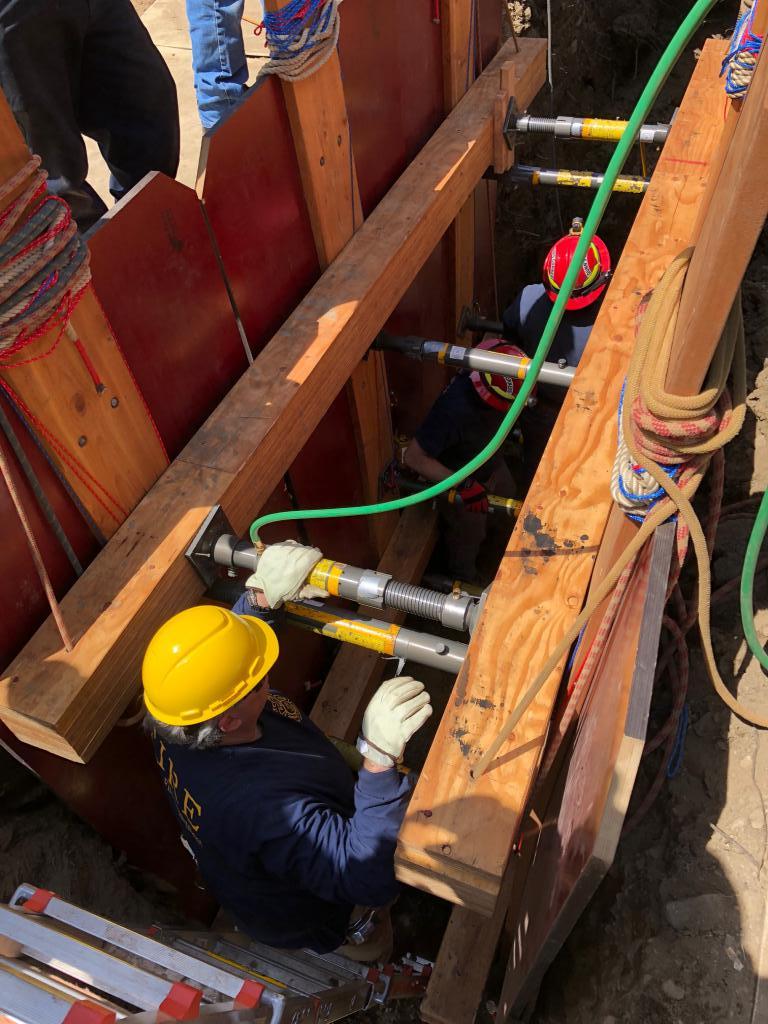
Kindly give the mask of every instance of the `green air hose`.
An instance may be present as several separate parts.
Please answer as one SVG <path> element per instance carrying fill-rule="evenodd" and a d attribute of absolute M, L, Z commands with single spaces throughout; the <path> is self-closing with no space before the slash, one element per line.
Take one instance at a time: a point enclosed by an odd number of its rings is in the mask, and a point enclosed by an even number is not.
<path fill-rule="evenodd" d="M 768 670 L 768 656 L 756 633 L 754 618 L 754 605 L 753 598 L 755 571 L 761 547 L 768 529 L 768 490 L 763 495 L 749 539 L 743 565 L 740 587 L 740 605 L 743 630 L 749 647 L 752 653 L 758 660 L 763 668 Z"/>
<path fill-rule="evenodd" d="M 322 509 L 294 510 L 269 514 L 257 518 L 249 528 L 252 543 L 259 543 L 259 532 L 268 524 L 284 521 L 335 518 L 369 515 L 399 510 L 434 498 L 457 486 L 486 462 L 501 446 L 516 422 L 532 390 L 559 327 L 581 265 L 599 225 L 612 194 L 614 183 L 622 170 L 636 138 L 669 74 L 693 35 L 717 0 L 697 0 L 666 48 L 648 81 L 637 103 L 605 172 L 604 179 L 594 198 L 568 271 L 548 319 L 540 341 L 520 390 L 494 436 L 483 449 L 464 466 L 445 479 L 417 493 L 374 504 Z"/>

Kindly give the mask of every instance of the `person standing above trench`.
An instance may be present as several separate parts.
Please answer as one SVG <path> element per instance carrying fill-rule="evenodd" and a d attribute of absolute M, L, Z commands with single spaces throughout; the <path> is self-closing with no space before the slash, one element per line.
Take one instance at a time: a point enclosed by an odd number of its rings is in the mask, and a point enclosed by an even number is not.
<path fill-rule="evenodd" d="M 405 465 L 431 483 L 441 482 L 465 465 L 486 446 L 498 429 L 520 387 L 520 380 L 497 374 L 474 371 L 458 373 L 438 398 L 406 449 L 403 459 Z M 451 504 L 444 500 L 440 504 L 441 527 L 448 558 L 448 571 L 454 578 L 473 583 L 478 580 L 477 557 L 488 530 L 488 493 L 513 498 L 515 490 L 514 480 L 502 452 L 498 451 L 456 489 L 458 501 Z M 478 347 L 512 355 L 524 355 L 519 348 L 506 344 L 500 339 L 488 339 Z"/>
<path fill-rule="evenodd" d="M 195 91 L 199 116 L 204 132 L 211 132 L 220 121 L 232 111 L 247 91 L 248 70 L 242 28 L 245 0 L 186 0 L 186 9 L 191 41 Z"/>
<path fill-rule="evenodd" d="M 0 0 L 0 85 L 30 149 L 40 156 L 50 191 L 66 200 L 81 231 L 87 230 L 108 208 L 87 181 L 88 163 L 83 134 L 95 140 L 111 172 L 109 190 L 118 201 L 148 173 L 156 170 L 174 178 L 179 163 L 179 118 L 175 84 L 169 70 L 129 0 Z"/>
<path fill-rule="evenodd" d="M 284 601 L 303 596 L 308 575 L 322 555 L 319 549 L 288 542 L 268 546 L 234 611 L 211 606 L 192 607 L 174 616 L 159 629 L 147 648 L 142 667 L 146 721 L 166 792 L 207 887 L 247 935 L 282 949 L 307 947 L 321 953 L 337 950 L 354 959 L 371 960 L 388 956 L 392 933 L 386 908 L 398 894 L 393 865 L 396 839 L 412 790 L 412 778 L 398 771 L 406 743 L 431 715 L 430 697 L 421 683 L 407 676 L 388 680 L 376 691 L 365 712 L 358 747 L 363 759 L 357 778 L 335 746 L 286 696 L 268 690 L 268 673 L 280 654 L 277 636 L 269 623 Z"/>

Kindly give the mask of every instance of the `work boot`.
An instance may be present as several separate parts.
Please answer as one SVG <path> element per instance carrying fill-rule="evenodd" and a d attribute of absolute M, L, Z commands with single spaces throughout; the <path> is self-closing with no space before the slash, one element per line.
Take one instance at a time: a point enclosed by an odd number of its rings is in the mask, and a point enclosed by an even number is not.
<path fill-rule="evenodd" d="M 356 962 L 371 963 L 375 962 L 386 963 L 391 959 L 393 948 L 393 930 L 389 907 L 376 909 L 373 930 L 361 943 L 347 943 L 337 948 L 334 952 Z M 353 914 L 354 921 L 357 914 Z"/>

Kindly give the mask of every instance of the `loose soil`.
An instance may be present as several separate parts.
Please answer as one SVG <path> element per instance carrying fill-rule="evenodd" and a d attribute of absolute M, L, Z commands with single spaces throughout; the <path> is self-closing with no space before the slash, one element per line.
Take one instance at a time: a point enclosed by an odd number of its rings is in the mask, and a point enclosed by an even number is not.
<path fill-rule="evenodd" d="M 766 900 L 768 737 L 731 717 L 712 691 L 693 640 L 688 704 L 690 717 L 681 772 L 667 783 L 645 819 L 620 845 L 614 865 L 548 973 L 530 1018 L 536 1024 L 754 1024 L 768 1020 Z M 34 881 L 102 914 L 133 925 L 180 922 L 169 887 L 135 870 L 8 756 L 0 763 L 0 893 L 9 895 L 20 881 Z M 541 96 L 532 112 L 613 117 L 626 116 L 680 15 L 680 5 L 653 0 L 552 0 L 554 91 Z M 747 274 L 743 292 L 751 386 L 747 426 L 727 452 L 726 505 L 742 501 L 768 486 L 768 244 L 763 237 Z M 500 187 L 496 267 L 502 304 L 524 281 L 535 279 L 547 248 L 573 216 L 586 214 L 591 195 L 580 191 Z M 713 609 L 713 634 L 721 672 L 742 700 L 768 714 L 768 688 L 759 664 L 745 651 L 735 587 Z M 398 946 L 432 958 L 451 908 L 420 893 L 408 891 L 395 910 Z M 714 586 L 719 587 L 738 576 L 755 505 L 722 521 L 713 558 Z M 524 163 L 599 169 L 606 163 L 605 146 L 539 140 L 522 150 Z M 732 0 L 721 4 L 669 81 L 653 119 L 669 119 L 692 71 L 696 48 L 708 35 L 730 31 L 739 5 Z M 634 196 L 616 196 L 600 232 L 618 255 L 638 202 Z M 510 4 L 517 31 L 541 33 L 546 25 L 545 0 Z M 756 594 L 758 633 L 768 640 L 768 587 L 763 573 Z M 641 767 L 634 800 L 642 799 L 659 767 L 654 754 Z M 671 700 L 665 683 L 655 692 L 652 725 L 663 721 Z M 404 1021 L 417 1018 L 412 1003 L 365 1016 Z M 490 1019 L 499 990 L 496 976 L 480 1009 L 480 1019 Z M 429 682 L 437 704 L 448 697 L 448 684 L 436 674 Z M 416 765 L 430 738 L 425 734 L 411 754 Z M 135 0 L 140 11 L 153 0 Z"/>

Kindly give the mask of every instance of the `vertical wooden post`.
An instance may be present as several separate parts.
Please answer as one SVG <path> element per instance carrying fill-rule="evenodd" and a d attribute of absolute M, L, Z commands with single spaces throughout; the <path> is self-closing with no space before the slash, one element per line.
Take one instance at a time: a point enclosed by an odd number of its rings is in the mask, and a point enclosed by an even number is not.
<path fill-rule="evenodd" d="M 362 223 L 363 217 L 338 54 L 335 50 L 328 61 L 308 78 L 294 82 L 282 81 L 282 88 L 288 112 L 306 200 L 321 268 L 325 269 L 336 257 Z M 380 475 L 393 456 L 392 429 L 386 369 L 382 352 L 369 352 L 350 378 L 347 391 L 353 418 L 365 500 L 372 503 L 378 500 Z M 382 556 L 396 523 L 396 515 L 369 517 L 372 538 L 377 554 Z M 275 11 L 284 7 L 289 0 L 265 0 L 265 9 Z"/>
<path fill-rule="evenodd" d="M 444 108 L 446 115 L 455 107 L 475 78 L 475 68 L 471 65 L 476 46 L 470 36 L 473 30 L 472 19 L 472 0 L 440 0 L 442 31 L 444 88 Z M 473 193 L 464 205 L 448 232 L 449 258 L 451 289 L 452 330 L 455 332 L 463 306 L 472 304 L 474 290 L 475 226 L 475 202 Z"/>
<path fill-rule="evenodd" d="M 73 315 L 71 322 L 79 342 L 79 348 L 66 333 L 53 350 L 59 329 L 49 331 L 16 356 L 10 358 L 0 371 L 3 380 L 38 420 L 36 428 L 62 473 L 106 538 L 110 537 L 165 469 L 168 461 L 148 412 L 93 289 L 90 285 Z M 0 93 L 0 181 L 7 181 L 24 168 L 31 155 L 4 96 Z M 5 209 L 24 189 L 25 182 L 0 204 Z M 60 442 L 66 455 L 52 447 L 46 429 Z"/>
<path fill-rule="evenodd" d="M 711 170 L 708 187 L 699 214 L 694 233 L 695 241 L 699 238 L 725 159 L 731 144 L 744 102 L 744 97 L 735 97 L 728 103 L 724 129 L 719 142 L 717 151 L 711 162 Z M 755 12 L 753 24 L 753 34 L 760 36 L 765 35 L 768 25 L 768 5 L 761 3 Z"/>
<path fill-rule="evenodd" d="M 742 111 L 731 110 L 723 145 L 717 154 L 723 161 L 713 188 L 710 184 L 708 205 L 699 221 L 699 234 L 684 285 L 672 347 L 666 385 L 669 391 L 682 396 L 696 395 L 701 389 L 728 316 L 768 213 L 768 58 L 764 44 Z M 755 12 L 758 19 L 763 3 Z"/>

